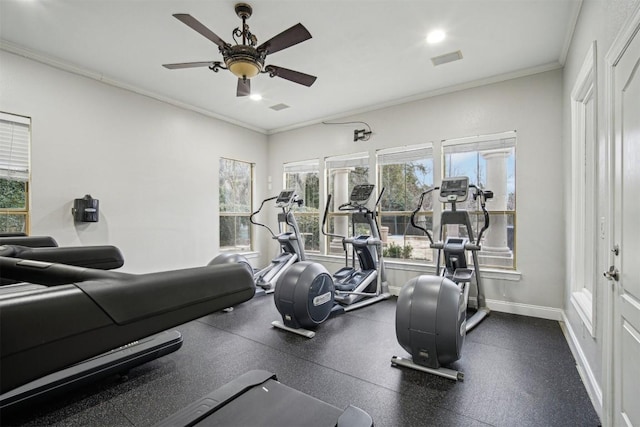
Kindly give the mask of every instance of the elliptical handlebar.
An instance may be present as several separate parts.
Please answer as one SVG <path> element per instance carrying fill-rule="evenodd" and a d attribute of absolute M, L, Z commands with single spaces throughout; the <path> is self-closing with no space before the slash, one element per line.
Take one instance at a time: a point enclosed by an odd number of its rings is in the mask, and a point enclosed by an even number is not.
<path fill-rule="evenodd" d="M 482 237 L 484 233 L 488 228 L 490 224 L 490 217 L 488 212 L 486 209 L 486 200 L 493 198 L 493 191 L 488 190 L 484 190 L 472 184 L 468 187 L 474 188 L 475 192 L 473 196 L 475 201 L 479 197 L 481 207 L 484 217 L 484 224 L 482 228 L 479 233 L 475 243 L 469 244 L 475 247 L 468 249 L 472 250 L 480 250 L 480 244 Z"/>
<path fill-rule="evenodd" d="M 338 206 L 338 211 L 364 211 L 368 213 L 372 213 L 375 217 L 376 208 L 380 203 L 385 190 L 384 186 L 380 192 L 380 193 L 372 210 L 368 209 L 365 204 L 361 205 L 350 202 L 344 203 Z M 347 247 L 347 243 L 352 243 L 347 236 L 328 233 L 326 230 L 326 224 L 330 206 L 332 199 L 332 195 L 329 193 L 325 207 L 321 230 L 322 234 L 329 237 L 340 238 L 346 255 Z"/>
<path fill-rule="evenodd" d="M 297 204 L 299 209 L 304 203 L 304 200 L 301 198 L 299 198 L 296 193 L 292 199 L 292 203 L 286 207 L 284 205 L 282 208 L 283 212 L 285 212 L 285 222 L 288 226 L 293 227 L 293 226 L 294 225 L 289 222 L 289 217 L 288 213 L 292 210 L 293 206 L 293 204 Z"/>
<path fill-rule="evenodd" d="M 275 240 L 278 236 L 274 233 L 270 227 L 264 224 L 258 222 L 254 220 L 254 216 L 258 214 L 262 209 L 265 203 L 274 200 L 278 200 L 275 206 L 281 208 L 284 213 L 287 214 L 292 210 L 293 204 L 297 204 L 299 208 L 304 203 L 303 199 L 299 198 L 297 194 L 293 193 L 290 199 L 284 204 L 279 204 L 280 195 L 271 197 L 263 200 L 259 208 L 254 212 L 250 215 L 249 220 L 253 225 L 261 226 L 265 228 L 269 231 L 272 236 Z M 287 225 L 292 226 L 289 222 L 288 215 L 285 215 L 285 221 Z"/>
<path fill-rule="evenodd" d="M 381 202 L 382 197 L 386 189 L 384 186 L 381 190 L 379 195 L 377 199 L 375 204 L 374 205 L 374 211 Z"/>
<path fill-rule="evenodd" d="M 329 232 L 325 231 L 326 223 L 328 215 L 330 204 L 332 200 L 332 195 L 330 194 L 329 193 L 325 207 L 322 225 L 321 230 L 322 234 L 328 237 L 331 237 L 340 238 L 342 242 L 344 252 L 345 251 L 346 253 L 346 244 L 345 240 L 346 236 L 328 233 Z"/>
<path fill-rule="evenodd" d="M 416 224 L 415 219 L 417 213 L 421 210 L 425 196 L 435 190 L 439 189 L 439 187 L 433 187 L 421 193 L 418 204 L 416 208 L 412 213 L 410 220 L 411 225 L 415 228 L 424 232 L 428 238 L 431 244 L 432 248 L 435 244 L 431 234 L 426 228 Z"/>
<path fill-rule="evenodd" d="M 263 200 L 259 208 L 254 212 L 250 215 L 249 220 L 252 224 L 264 227 L 265 228 L 269 231 L 274 238 L 276 237 L 276 236 L 271 229 L 271 228 L 264 224 L 258 222 L 254 220 L 254 216 L 258 214 L 261 210 L 266 202 L 277 199 L 278 197 L 279 196 L 275 196 Z"/>
<path fill-rule="evenodd" d="M 484 217 L 484 224 L 477 237 L 476 242 L 470 242 L 465 245 L 465 249 L 472 250 L 480 250 L 480 242 L 485 231 L 489 228 L 490 218 L 488 211 L 486 209 L 486 200 L 493 198 L 493 192 L 489 190 L 483 190 L 475 185 L 470 183 L 469 188 L 473 188 L 475 191 L 473 195 L 474 200 L 479 198 Z M 442 249 L 445 245 L 441 242 L 434 242 L 432 235 L 426 228 L 416 224 L 415 219 L 416 216 L 421 209 L 426 195 L 436 190 L 440 189 L 440 187 L 433 187 L 421 193 L 417 207 L 412 213 L 410 219 L 411 225 L 415 228 L 424 232 L 430 241 L 430 247 L 434 249 Z"/>

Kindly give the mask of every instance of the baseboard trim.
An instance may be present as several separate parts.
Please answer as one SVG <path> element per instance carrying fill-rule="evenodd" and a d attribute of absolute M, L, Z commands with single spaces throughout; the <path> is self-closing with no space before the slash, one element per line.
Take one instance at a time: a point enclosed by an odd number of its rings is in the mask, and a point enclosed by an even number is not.
<path fill-rule="evenodd" d="M 389 289 L 389 291 L 392 295 L 397 296 L 398 296 L 400 291 L 402 288 L 401 286 L 391 286 L 390 284 Z"/>
<path fill-rule="evenodd" d="M 551 320 L 558 321 L 575 360 L 577 369 L 587 392 L 598 415 L 602 419 L 603 398 L 602 391 L 590 366 L 587 359 L 580 346 L 577 338 L 563 309 L 542 306 L 487 299 L 486 304 L 493 311 L 533 317 Z M 390 291 L 396 296 L 401 287 L 390 287 Z M 473 306 L 476 301 L 472 296 L 469 300 L 469 305 Z"/>
<path fill-rule="evenodd" d="M 598 384 L 595 376 L 581 347 L 568 319 L 563 310 L 562 315 L 562 319 L 560 324 L 575 360 L 577 364 L 577 368 L 593 405 L 600 419 L 602 419 L 603 398 L 601 389 Z"/>
<path fill-rule="evenodd" d="M 489 308 L 494 311 L 520 315 L 552 320 L 561 321 L 563 317 L 563 313 L 562 309 L 549 307 L 503 301 L 487 299 L 486 303 Z M 470 298 L 470 306 L 475 302 L 475 298 Z"/>
<path fill-rule="evenodd" d="M 549 307 L 526 304 L 505 301 L 488 299 L 486 301 L 487 306 L 493 311 L 520 315 L 559 321 L 563 321 L 563 309 Z M 398 295 L 402 287 L 393 286 L 389 286 L 389 290 L 392 295 Z M 472 308 L 476 303 L 476 297 L 469 297 L 469 304 Z"/>

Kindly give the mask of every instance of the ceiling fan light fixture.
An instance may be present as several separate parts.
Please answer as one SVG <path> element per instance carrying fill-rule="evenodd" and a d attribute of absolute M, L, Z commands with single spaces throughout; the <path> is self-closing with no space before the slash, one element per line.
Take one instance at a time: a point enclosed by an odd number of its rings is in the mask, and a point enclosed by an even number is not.
<path fill-rule="evenodd" d="M 238 3 L 235 7 L 236 14 L 242 19 L 242 25 L 232 30 L 232 35 L 235 45 L 226 42 L 191 15 L 184 13 L 173 14 L 174 17 L 218 46 L 219 51 L 223 58 L 224 64 L 219 61 L 209 61 L 163 64 L 168 70 L 201 67 L 208 67 L 212 72 L 217 72 L 221 69 L 228 70 L 238 78 L 236 96 L 241 97 L 251 95 L 251 88 L 250 79 L 261 73 L 267 73 L 271 77 L 277 77 L 309 87 L 315 82 L 317 77 L 274 65 L 268 65 L 265 70 L 265 60 L 268 55 L 298 44 L 312 37 L 307 29 L 299 23 L 285 30 L 256 47 L 258 38 L 252 34 L 246 21 L 252 14 L 252 7 L 245 3 Z"/>
<path fill-rule="evenodd" d="M 236 77 L 244 79 L 249 79 L 254 77 L 260 73 L 264 64 L 260 59 L 260 56 L 256 49 L 250 46 L 244 45 L 238 45 L 231 47 L 230 52 L 225 57 L 225 63 L 227 67 Z"/>
<path fill-rule="evenodd" d="M 227 64 L 228 69 L 236 76 L 239 78 L 244 78 L 249 79 L 254 77 L 259 74 L 261 70 L 261 65 L 254 61 L 250 61 L 243 59 L 232 59 Z"/>

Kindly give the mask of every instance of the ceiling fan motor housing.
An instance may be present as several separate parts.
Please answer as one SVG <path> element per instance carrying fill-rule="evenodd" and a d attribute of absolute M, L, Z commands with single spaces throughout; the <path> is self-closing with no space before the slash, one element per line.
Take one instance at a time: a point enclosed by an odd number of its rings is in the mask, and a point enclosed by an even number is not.
<path fill-rule="evenodd" d="M 235 11 L 238 17 L 242 19 L 248 19 L 252 14 L 252 8 L 249 4 L 243 3 L 239 3 L 235 5 Z"/>

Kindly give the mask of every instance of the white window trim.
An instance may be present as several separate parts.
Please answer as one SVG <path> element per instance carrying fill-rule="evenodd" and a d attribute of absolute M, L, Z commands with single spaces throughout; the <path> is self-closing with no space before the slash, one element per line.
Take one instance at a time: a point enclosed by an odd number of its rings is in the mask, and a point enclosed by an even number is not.
<path fill-rule="evenodd" d="M 256 204 L 255 198 L 256 194 L 254 186 L 255 184 L 255 163 L 249 161 L 234 159 L 229 157 L 221 156 L 220 155 L 219 160 L 225 160 L 244 163 L 250 165 L 250 190 L 251 194 L 250 201 L 251 205 L 249 211 L 249 216 L 253 212 Z M 250 234 L 250 239 L 249 248 L 243 251 L 238 251 L 237 244 L 234 248 L 226 247 L 222 247 L 220 241 L 220 232 L 218 232 L 218 248 L 221 253 L 240 253 L 246 256 L 254 253 L 258 253 L 256 248 L 257 244 L 257 238 L 252 230 Z M 218 207 L 218 221 L 223 216 L 219 205 Z M 218 226 L 220 230 L 220 222 L 218 222 Z M 255 227 L 251 223 L 250 228 Z M 218 174 L 220 174 L 220 170 L 218 170 Z M 218 192 L 220 192 L 220 188 L 218 188 Z"/>
<path fill-rule="evenodd" d="M 464 144 L 479 143 L 489 141 L 516 138 L 516 131 L 514 130 L 512 131 L 507 131 L 498 133 L 490 134 L 479 135 L 473 136 L 448 139 L 441 141 L 443 148 L 449 146 Z"/>
<path fill-rule="evenodd" d="M 595 40 L 591 45 L 576 79 L 571 96 L 571 196 L 569 268 L 569 277 L 571 289 L 571 302 L 590 334 L 595 337 L 596 314 L 594 293 L 596 288 L 597 214 L 596 200 L 594 195 L 597 182 L 596 178 L 595 143 L 597 132 L 596 44 Z M 593 109 L 590 122 L 588 115 L 590 101 Z"/>
<path fill-rule="evenodd" d="M 472 152 L 481 151 L 485 153 L 495 152 L 499 152 L 507 148 L 511 148 L 515 149 L 517 145 L 517 130 L 496 133 L 442 140 L 440 145 L 441 175 L 441 179 L 445 177 L 445 159 L 447 154 L 465 152 Z M 505 266 L 504 271 L 514 272 L 519 277 L 519 273 L 517 269 L 517 249 L 515 246 L 512 253 L 512 267 Z M 441 216 L 441 210 L 445 205 L 440 203 L 434 206 L 434 215 Z M 497 269 L 504 270 L 498 266 L 481 266 L 481 268 L 492 270 Z M 434 228 L 440 227 L 439 220 L 434 220 Z M 500 210 L 494 211 L 488 208 L 489 215 L 495 212 L 501 212 Z M 517 217 L 518 207 L 512 213 Z M 494 143 L 488 147 L 487 143 Z"/>
<path fill-rule="evenodd" d="M 396 260 L 390 260 L 385 257 L 385 268 L 390 271 L 406 271 L 415 272 L 419 274 L 427 274 L 436 275 L 435 270 L 435 265 L 416 262 L 411 262 Z M 517 282 L 522 280 L 522 272 L 515 270 L 508 270 L 487 268 L 481 267 L 481 279 L 490 279 Z M 338 255 L 326 255 L 315 253 L 307 257 L 309 261 L 344 263 L 344 256 Z M 396 285 L 401 286 L 401 284 Z"/>
<path fill-rule="evenodd" d="M 322 177 L 321 190 L 321 200 L 325 200 L 325 205 L 330 190 L 329 185 L 330 169 L 339 169 L 343 167 L 355 167 L 353 166 L 339 166 L 331 165 L 331 163 L 339 163 L 343 162 L 348 163 L 358 163 L 369 168 L 369 176 L 371 176 L 371 159 L 369 151 L 361 151 L 353 153 L 335 156 L 325 157 L 322 163 L 323 171 L 321 177 Z M 320 240 L 320 254 L 327 256 L 332 256 L 328 253 L 329 249 L 326 244 L 327 239 L 322 237 Z"/>
<path fill-rule="evenodd" d="M 312 173 L 314 172 L 318 174 L 319 186 L 320 188 L 322 185 L 322 176 L 320 168 L 320 159 L 312 159 L 308 160 L 298 161 L 283 163 L 282 185 L 284 189 L 286 186 L 286 177 L 288 173 Z M 318 209 L 318 223 L 319 235 L 318 237 L 319 247 L 318 251 L 308 248 L 304 248 L 306 254 L 315 253 L 322 251 L 323 233 L 320 231 L 323 206 L 321 200 Z"/>

